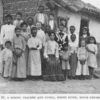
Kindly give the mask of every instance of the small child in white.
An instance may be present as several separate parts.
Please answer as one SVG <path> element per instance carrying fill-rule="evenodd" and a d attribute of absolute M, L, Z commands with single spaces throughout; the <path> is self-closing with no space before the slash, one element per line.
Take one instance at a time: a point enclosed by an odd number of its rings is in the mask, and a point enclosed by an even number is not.
<path fill-rule="evenodd" d="M 5 78 L 9 78 L 11 76 L 12 62 L 13 55 L 11 49 L 11 45 L 12 45 L 11 41 L 6 41 L 5 44 L 5 49 L 3 49 L 2 54 L 2 76 Z"/>
<path fill-rule="evenodd" d="M 76 76 L 80 79 L 86 79 L 87 77 L 88 75 L 89 77 L 89 71 L 87 63 L 88 53 L 88 51 L 86 49 L 86 43 L 84 38 L 82 41 L 81 39 L 81 46 L 82 47 L 78 48 L 77 58 L 78 56 L 78 64 L 76 72 Z"/>

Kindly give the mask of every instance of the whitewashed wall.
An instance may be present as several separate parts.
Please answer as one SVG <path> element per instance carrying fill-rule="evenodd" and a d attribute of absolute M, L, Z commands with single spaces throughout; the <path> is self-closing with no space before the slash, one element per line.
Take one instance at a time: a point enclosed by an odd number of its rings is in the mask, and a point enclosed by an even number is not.
<path fill-rule="evenodd" d="M 58 16 L 65 17 L 66 17 L 66 16 L 70 18 L 68 22 L 68 30 L 70 26 L 73 25 L 76 27 L 76 33 L 79 34 L 80 28 L 81 16 L 77 14 L 69 12 L 69 11 L 63 9 L 59 9 L 58 12 Z"/>
<path fill-rule="evenodd" d="M 95 37 L 98 43 L 100 43 L 100 21 L 98 21 L 91 19 L 89 23 L 89 28 L 91 35 Z"/>

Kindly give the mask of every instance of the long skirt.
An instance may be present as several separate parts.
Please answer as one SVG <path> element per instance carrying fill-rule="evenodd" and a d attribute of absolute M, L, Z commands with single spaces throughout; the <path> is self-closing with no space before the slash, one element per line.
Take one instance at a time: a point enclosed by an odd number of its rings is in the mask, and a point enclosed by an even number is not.
<path fill-rule="evenodd" d="M 77 60 L 77 54 L 76 53 L 72 53 L 69 60 L 70 68 L 69 76 L 74 77 L 75 77 L 76 73 L 77 65 L 78 58 Z"/>
<path fill-rule="evenodd" d="M 16 57 L 15 53 L 13 56 L 14 58 L 13 59 L 15 60 L 16 64 L 14 63 L 13 62 L 12 73 L 11 77 L 14 78 L 26 78 L 26 65 L 25 54 L 23 52 L 22 56 L 18 57 Z"/>
<path fill-rule="evenodd" d="M 10 58 L 6 61 L 4 61 L 6 62 L 1 65 L 3 65 L 2 76 L 5 78 L 11 77 L 12 64 L 12 58 Z"/>
<path fill-rule="evenodd" d="M 41 62 L 40 51 L 38 50 L 30 50 L 29 53 L 28 66 L 28 75 L 31 76 L 41 76 L 42 72 L 41 71 Z"/>
<path fill-rule="evenodd" d="M 45 71 L 43 76 L 43 80 L 46 81 L 63 81 L 64 79 L 64 75 L 62 73 L 62 69 L 59 62 L 57 61 L 54 55 L 49 55 L 49 61 L 45 60 Z"/>

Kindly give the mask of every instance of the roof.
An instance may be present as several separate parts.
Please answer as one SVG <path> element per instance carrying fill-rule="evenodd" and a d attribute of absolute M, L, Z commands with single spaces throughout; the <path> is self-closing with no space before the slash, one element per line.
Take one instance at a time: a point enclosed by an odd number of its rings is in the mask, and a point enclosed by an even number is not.
<path fill-rule="evenodd" d="M 52 1 L 61 6 L 64 8 L 69 8 L 69 9 L 74 11 L 77 12 L 83 12 L 88 14 L 93 15 L 96 17 L 99 17 L 100 19 L 100 9 L 95 7 L 95 6 L 92 5 L 88 3 L 86 3 L 81 0 L 49 0 Z"/>

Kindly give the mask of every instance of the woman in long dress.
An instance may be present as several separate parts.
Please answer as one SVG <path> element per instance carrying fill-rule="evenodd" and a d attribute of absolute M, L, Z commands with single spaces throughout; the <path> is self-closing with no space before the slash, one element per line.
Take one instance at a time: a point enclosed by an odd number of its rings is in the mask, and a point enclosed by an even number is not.
<path fill-rule="evenodd" d="M 28 75 L 31 76 L 40 77 L 42 75 L 41 68 L 41 62 L 40 49 L 42 48 L 42 44 L 39 38 L 36 37 L 37 33 L 37 31 L 36 27 L 34 27 L 31 29 L 31 33 L 32 37 L 28 40 L 27 46 L 28 44 L 29 52 L 28 65 Z"/>
<path fill-rule="evenodd" d="M 13 44 L 13 50 L 14 54 L 13 52 L 14 59 L 13 64 L 12 74 L 12 78 L 23 79 L 27 78 L 26 77 L 26 66 L 25 53 L 25 49 L 26 47 L 24 38 L 21 36 L 21 29 L 19 28 L 15 28 L 15 30 L 16 36 L 14 37 Z"/>
<path fill-rule="evenodd" d="M 45 48 L 44 51 L 45 65 L 45 71 L 43 76 L 43 80 L 48 81 L 63 81 L 64 79 L 64 77 L 62 73 L 62 70 L 59 59 L 59 47 L 57 43 L 54 39 L 55 38 L 55 34 L 54 36 L 55 33 L 51 33 L 50 36 L 50 40 L 46 42 Z"/>

